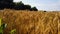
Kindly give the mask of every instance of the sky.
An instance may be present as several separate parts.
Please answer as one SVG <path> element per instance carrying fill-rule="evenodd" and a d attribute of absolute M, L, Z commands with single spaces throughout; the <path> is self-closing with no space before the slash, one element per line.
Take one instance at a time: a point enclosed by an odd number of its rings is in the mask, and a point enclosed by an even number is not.
<path fill-rule="evenodd" d="M 14 2 L 18 2 L 22 1 L 24 4 L 28 4 L 32 6 L 33 8 L 35 6 L 38 10 L 42 10 L 51 11 L 60 11 L 60 0 L 14 0 Z"/>

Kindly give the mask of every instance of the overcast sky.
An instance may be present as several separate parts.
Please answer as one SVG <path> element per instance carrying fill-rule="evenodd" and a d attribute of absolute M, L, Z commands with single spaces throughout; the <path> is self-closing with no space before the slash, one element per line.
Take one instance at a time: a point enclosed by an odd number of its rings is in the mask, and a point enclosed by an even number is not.
<path fill-rule="evenodd" d="M 32 7 L 35 6 L 36 6 L 38 10 L 46 10 L 50 11 L 48 10 L 52 11 L 50 10 L 56 11 L 54 10 L 60 11 L 60 0 L 14 0 L 14 2 L 17 2 L 21 1 L 25 4 L 28 4 L 32 6 Z"/>

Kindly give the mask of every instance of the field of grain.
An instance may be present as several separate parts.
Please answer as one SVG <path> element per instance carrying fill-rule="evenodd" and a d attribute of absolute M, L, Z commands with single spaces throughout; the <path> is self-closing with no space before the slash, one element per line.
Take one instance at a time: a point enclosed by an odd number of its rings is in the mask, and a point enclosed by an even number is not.
<path fill-rule="evenodd" d="M 5 23 L 7 23 L 8 24 L 6 28 L 4 30 L 4 34 L 9 34 L 9 31 L 13 29 L 16 29 L 16 33 L 14 34 L 60 34 L 60 23 L 59 25 L 60 21 L 60 12 L 47 12 L 39 11 L 35 11 L 21 10 L 4 10 L 0 11 L 0 17 L 3 18 L 2 22 Z"/>

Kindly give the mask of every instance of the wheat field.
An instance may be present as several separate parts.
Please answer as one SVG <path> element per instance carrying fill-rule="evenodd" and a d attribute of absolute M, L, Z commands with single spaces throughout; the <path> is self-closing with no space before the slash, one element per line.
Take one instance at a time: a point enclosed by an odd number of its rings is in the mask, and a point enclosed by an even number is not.
<path fill-rule="evenodd" d="M 16 33 L 14 34 L 60 34 L 60 23 L 59 25 L 60 21 L 60 12 L 47 12 L 39 11 L 35 11 L 21 10 L 12 10 L 8 9 L 10 10 L 0 10 L 0 16 L 3 20 L 2 19 L 2 23 L 7 23 L 7 26 L 4 30 L 4 34 L 9 34 L 9 33 L 12 29 L 16 29 Z"/>

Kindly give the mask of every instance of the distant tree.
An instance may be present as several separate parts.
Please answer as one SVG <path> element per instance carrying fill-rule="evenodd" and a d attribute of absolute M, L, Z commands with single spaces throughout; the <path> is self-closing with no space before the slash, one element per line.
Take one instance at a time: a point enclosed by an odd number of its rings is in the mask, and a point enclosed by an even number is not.
<path fill-rule="evenodd" d="M 31 11 L 37 11 L 39 10 L 35 7 L 33 7 L 32 6 Z"/>
<path fill-rule="evenodd" d="M 11 8 L 12 4 L 13 4 L 13 0 L 5 0 L 5 8 Z"/>
<path fill-rule="evenodd" d="M 21 1 L 16 4 L 18 5 L 23 5 L 25 4 Z"/>
<path fill-rule="evenodd" d="M 44 12 L 46 12 L 45 10 Z"/>
<path fill-rule="evenodd" d="M 3 0 L 0 0 L 0 9 L 4 9 L 3 5 L 4 7 L 3 3 Z"/>
<path fill-rule="evenodd" d="M 16 3 L 11 3 L 9 8 L 11 9 L 15 9 L 14 8 L 16 5 Z"/>
<path fill-rule="evenodd" d="M 24 5 L 24 9 L 30 10 L 31 8 L 31 6 L 29 5 Z"/>
<path fill-rule="evenodd" d="M 24 5 L 21 0 L 20 2 L 16 3 L 14 9 L 21 10 L 25 9 L 24 8 Z"/>
<path fill-rule="evenodd" d="M 31 8 L 31 6 L 29 5 L 24 5 L 24 2 L 23 4 L 21 0 L 20 2 L 16 3 L 14 8 L 18 10 L 27 10 L 25 9 L 30 10 Z"/>
<path fill-rule="evenodd" d="M 32 9 L 30 5 L 23 5 L 25 4 L 21 1 L 16 3 L 17 2 L 13 2 L 13 0 L 0 0 L 0 9 L 5 9 L 3 8 L 11 9 L 22 10 L 27 10 L 25 9 L 29 10 L 33 11 L 31 10 L 36 11 L 37 11 L 37 8 L 36 7 L 32 7 Z"/>
<path fill-rule="evenodd" d="M 0 0 L 0 9 L 3 8 L 3 9 L 6 8 L 10 8 L 10 7 L 13 2 L 13 0 Z"/>

